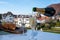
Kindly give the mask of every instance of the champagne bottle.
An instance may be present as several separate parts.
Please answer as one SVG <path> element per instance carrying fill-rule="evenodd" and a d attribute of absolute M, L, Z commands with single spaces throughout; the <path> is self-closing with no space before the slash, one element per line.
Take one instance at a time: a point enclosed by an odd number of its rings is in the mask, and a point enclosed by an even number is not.
<path fill-rule="evenodd" d="M 49 16 L 50 17 L 54 15 L 55 13 L 55 9 L 51 7 L 43 8 L 38 8 L 34 7 L 33 10 L 33 12 L 38 12 L 45 15 L 45 16 Z"/>

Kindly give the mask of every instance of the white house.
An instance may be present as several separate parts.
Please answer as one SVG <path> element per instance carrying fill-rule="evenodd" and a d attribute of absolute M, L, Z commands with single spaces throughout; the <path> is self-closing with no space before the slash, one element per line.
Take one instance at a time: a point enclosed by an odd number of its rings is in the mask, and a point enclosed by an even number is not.
<path fill-rule="evenodd" d="M 16 19 L 15 17 L 14 20 L 16 24 L 17 27 L 22 27 L 24 23 L 25 27 L 30 27 L 29 20 L 29 16 L 28 18 L 24 16 L 26 16 L 27 15 L 22 16 L 24 15 L 19 15 L 23 17 L 18 17 L 18 15 Z"/>
<path fill-rule="evenodd" d="M 30 18 L 24 18 L 25 27 L 30 27 L 31 26 L 30 23 Z"/>
<path fill-rule="evenodd" d="M 12 22 L 12 24 L 14 20 L 12 19 L 14 19 L 13 15 L 8 14 L 10 15 L 5 14 L 5 15 L 6 16 L 2 15 L 2 23 L 3 21 L 6 22 Z"/>

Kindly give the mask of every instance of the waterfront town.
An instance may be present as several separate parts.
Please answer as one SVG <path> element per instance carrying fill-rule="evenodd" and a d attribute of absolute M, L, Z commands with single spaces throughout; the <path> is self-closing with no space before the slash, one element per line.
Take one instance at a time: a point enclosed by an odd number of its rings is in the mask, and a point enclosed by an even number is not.
<path fill-rule="evenodd" d="M 9 28 L 14 30 L 14 27 L 13 26 L 11 27 L 11 25 L 15 24 L 15 27 L 21 28 L 20 27 L 23 27 L 23 23 L 25 28 L 29 28 L 32 29 L 33 28 L 35 29 L 36 26 L 36 30 L 41 30 L 42 31 L 42 29 L 40 29 L 45 27 L 45 28 L 51 29 L 52 27 L 56 27 L 59 28 L 60 25 L 60 23 L 57 23 L 60 22 L 60 14 L 58 14 L 56 16 L 49 17 L 42 14 L 37 13 L 33 15 L 15 15 L 12 12 L 7 12 L 7 13 L 0 14 L 0 22 L 2 22 L 3 27 L 5 26 L 8 29 L 8 26 L 7 26 L 9 24 L 10 25 Z M 37 19 L 39 19 L 40 23 L 39 25 L 37 24 Z M 32 25 L 35 25 L 32 27 Z M 37 28 L 36 25 L 38 25 Z M 6 23 L 4 24 L 4 23 Z M 51 25 L 53 25 L 51 26 Z M 39 18 L 38 17 L 39 17 Z M 1 29 L 1 28 L 0 28 Z"/>
<path fill-rule="evenodd" d="M 21 31 L 23 32 L 23 30 L 27 31 L 27 29 L 25 28 L 31 29 L 34 28 L 34 30 L 41 30 L 41 31 L 45 31 L 46 30 L 46 31 L 48 30 L 51 31 L 53 28 L 55 31 L 52 32 L 57 32 L 60 33 L 60 30 L 59 29 L 57 30 L 55 28 L 60 28 L 60 13 L 59 13 L 60 11 L 59 11 L 60 9 L 58 9 L 57 7 L 60 7 L 59 5 L 60 5 L 60 4 L 52 4 L 52 5 L 50 5 L 46 9 L 43 8 L 37 8 L 35 7 L 33 8 L 33 12 L 38 12 L 33 15 L 16 15 L 9 11 L 5 13 L 2 14 L 0 14 L 0 25 L 1 26 L 0 29 L 4 30 L 4 31 L 8 31 L 13 33 L 20 33 L 18 32 L 19 29 Z M 50 8 L 50 7 L 53 7 L 53 8 Z M 50 13 L 47 15 L 47 13 Z M 55 8 L 54 6 L 56 6 Z M 44 12 L 45 14 L 43 14 Z M 15 30 L 17 30 L 16 32 Z M 48 9 L 50 9 L 48 10 Z M 56 9 L 54 10 L 54 9 Z M 44 10 L 46 10 L 44 11 Z M 56 10 L 56 12 L 55 11 Z M 46 13 L 45 12 L 46 11 Z M 51 13 L 51 12 L 53 12 Z M 53 15 L 55 15 L 53 16 Z M 58 5 L 58 6 L 57 6 Z M 54 9 L 53 8 L 54 8 Z M 54 12 L 53 11 L 54 11 Z M 22 28 L 21 28 L 22 27 Z M 13 31 L 12 31 L 13 30 Z"/>

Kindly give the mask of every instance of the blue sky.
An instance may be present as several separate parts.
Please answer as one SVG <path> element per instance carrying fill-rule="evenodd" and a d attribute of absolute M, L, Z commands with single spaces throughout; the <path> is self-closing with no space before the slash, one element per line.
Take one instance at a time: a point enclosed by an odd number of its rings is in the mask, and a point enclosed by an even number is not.
<path fill-rule="evenodd" d="M 10 11 L 14 14 L 28 14 L 26 15 L 31 14 L 32 14 L 32 8 L 35 7 L 43 8 L 49 6 L 47 5 L 53 4 L 60 3 L 60 0 L 0 0 L 0 13 L 5 13 L 9 11 Z"/>

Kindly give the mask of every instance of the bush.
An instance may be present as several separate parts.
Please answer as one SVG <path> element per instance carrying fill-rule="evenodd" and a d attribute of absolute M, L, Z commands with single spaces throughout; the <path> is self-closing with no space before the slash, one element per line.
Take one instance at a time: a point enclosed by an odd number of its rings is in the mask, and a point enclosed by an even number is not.
<path fill-rule="evenodd" d="M 58 27 L 60 27 L 60 22 L 58 21 L 57 21 L 55 26 Z"/>

